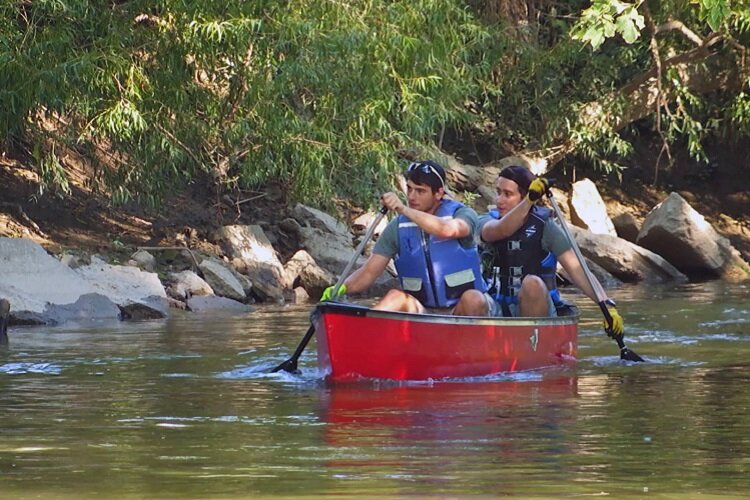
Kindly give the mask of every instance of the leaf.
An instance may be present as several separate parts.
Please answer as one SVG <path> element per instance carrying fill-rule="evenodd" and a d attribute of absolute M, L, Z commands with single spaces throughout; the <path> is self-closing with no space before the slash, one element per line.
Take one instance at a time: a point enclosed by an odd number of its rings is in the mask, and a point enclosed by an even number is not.
<path fill-rule="evenodd" d="M 629 7 L 618 17 L 616 22 L 617 30 L 622 36 L 626 43 L 630 44 L 636 41 L 640 35 L 640 31 L 645 25 L 644 18 L 637 11 L 634 7 Z"/>
<path fill-rule="evenodd" d="M 593 50 L 597 50 L 603 43 L 605 39 L 605 34 L 602 29 L 598 29 L 594 27 L 590 27 L 585 33 L 582 37 L 582 42 L 588 42 L 592 46 Z"/>

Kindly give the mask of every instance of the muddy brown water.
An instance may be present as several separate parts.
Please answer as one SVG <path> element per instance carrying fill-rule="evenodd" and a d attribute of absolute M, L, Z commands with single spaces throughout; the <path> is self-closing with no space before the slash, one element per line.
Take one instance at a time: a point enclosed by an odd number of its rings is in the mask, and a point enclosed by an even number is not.
<path fill-rule="evenodd" d="M 596 307 L 583 300 L 578 363 L 571 367 L 477 379 L 399 384 L 379 381 L 334 386 L 325 382 L 315 366 L 314 344 L 301 358 L 302 375 L 267 372 L 289 356 L 308 327 L 308 307 L 264 308 L 247 315 L 198 316 L 182 314 L 165 321 L 11 328 L 9 348 L 0 352 L 0 498 L 227 498 L 255 496 L 468 496 L 567 497 L 608 495 L 617 498 L 744 497 L 750 490 L 750 290 L 747 286 L 710 281 L 702 284 L 625 287 L 612 291 L 625 318 L 628 346 L 648 360 L 643 364 L 625 364 L 618 359 L 616 345 L 602 333 Z"/>

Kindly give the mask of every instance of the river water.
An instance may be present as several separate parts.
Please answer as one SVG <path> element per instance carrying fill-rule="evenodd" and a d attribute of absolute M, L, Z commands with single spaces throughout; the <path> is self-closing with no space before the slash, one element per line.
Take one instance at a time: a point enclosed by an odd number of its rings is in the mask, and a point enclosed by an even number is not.
<path fill-rule="evenodd" d="M 199 316 L 184 314 L 162 321 L 12 328 L 9 349 L 0 352 L 0 498 L 230 498 L 254 496 L 496 496 L 543 497 L 612 496 L 618 498 L 737 497 L 750 496 L 750 288 L 716 281 L 702 284 L 623 287 L 612 292 L 625 319 L 627 345 L 648 361 L 638 365 L 619 361 L 616 344 L 603 334 L 595 305 L 578 299 L 582 311 L 578 364 L 569 367 L 473 380 L 401 384 L 373 381 L 346 385 L 327 385 L 316 368 L 313 342 L 301 359 L 302 375 L 267 372 L 290 355 L 308 327 L 308 307 L 263 308 L 246 315 Z"/>

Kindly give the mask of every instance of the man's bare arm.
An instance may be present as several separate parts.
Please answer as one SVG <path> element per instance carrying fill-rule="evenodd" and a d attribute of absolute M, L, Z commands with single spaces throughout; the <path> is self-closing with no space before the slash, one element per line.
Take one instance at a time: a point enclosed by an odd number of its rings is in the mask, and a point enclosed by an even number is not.
<path fill-rule="evenodd" d="M 470 227 L 464 220 L 458 219 L 444 219 L 440 217 L 405 206 L 395 193 L 388 192 L 384 194 L 382 198 L 385 206 L 394 211 L 405 216 L 420 227 L 421 229 L 430 234 L 445 239 L 455 239 L 467 237 L 470 233 Z"/>
<path fill-rule="evenodd" d="M 493 242 L 507 238 L 513 234 L 522 227 L 530 211 L 534 204 L 527 199 L 529 198 L 524 198 L 521 202 L 504 216 L 499 219 L 494 219 L 484 224 L 482 228 L 481 235 L 482 240 L 488 242 Z"/>
<path fill-rule="evenodd" d="M 358 293 L 367 290 L 385 270 L 390 260 L 385 256 L 373 253 L 368 259 L 365 264 L 350 275 L 344 282 L 347 289 L 347 293 Z"/>

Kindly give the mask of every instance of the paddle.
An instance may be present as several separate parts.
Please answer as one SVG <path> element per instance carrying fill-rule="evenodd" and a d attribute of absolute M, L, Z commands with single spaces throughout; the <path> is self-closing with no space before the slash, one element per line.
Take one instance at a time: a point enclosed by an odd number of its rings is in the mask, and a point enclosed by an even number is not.
<path fill-rule="evenodd" d="M 582 255 L 575 239 L 570 232 L 563 216 L 550 190 L 547 190 L 547 196 L 551 203 L 563 230 L 568 239 L 589 283 L 595 294 L 600 308 L 608 324 L 612 325 L 612 318 L 605 302 L 607 298 L 607 296 L 600 283 L 595 279 Z M 639 362 L 644 362 L 644 359 L 624 345 L 622 335 L 614 337 L 620 349 L 620 358 L 624 360 Z"/>
<path fill-rule="evenodd" d="M 359 256 L 360 256 L 365 246 L 372 236 L 376 228 L 384 216 L 387 212 L 387 207 L 382 206 L 377 217 L 372 223 L 356 249 L 354 254 L 344 269 L 334 287 L 332 295 L 334 297 L 338 296 L 338 291 L 344 282 Z M 295 351 L 291 357 L 274 368 L 270 373 L 274 373 L 283 370 L 290 373 L 298 373 L 298 360 L 304 350 L 311 339 L 315 331 L 315 326 L 311 324 Z"/>

